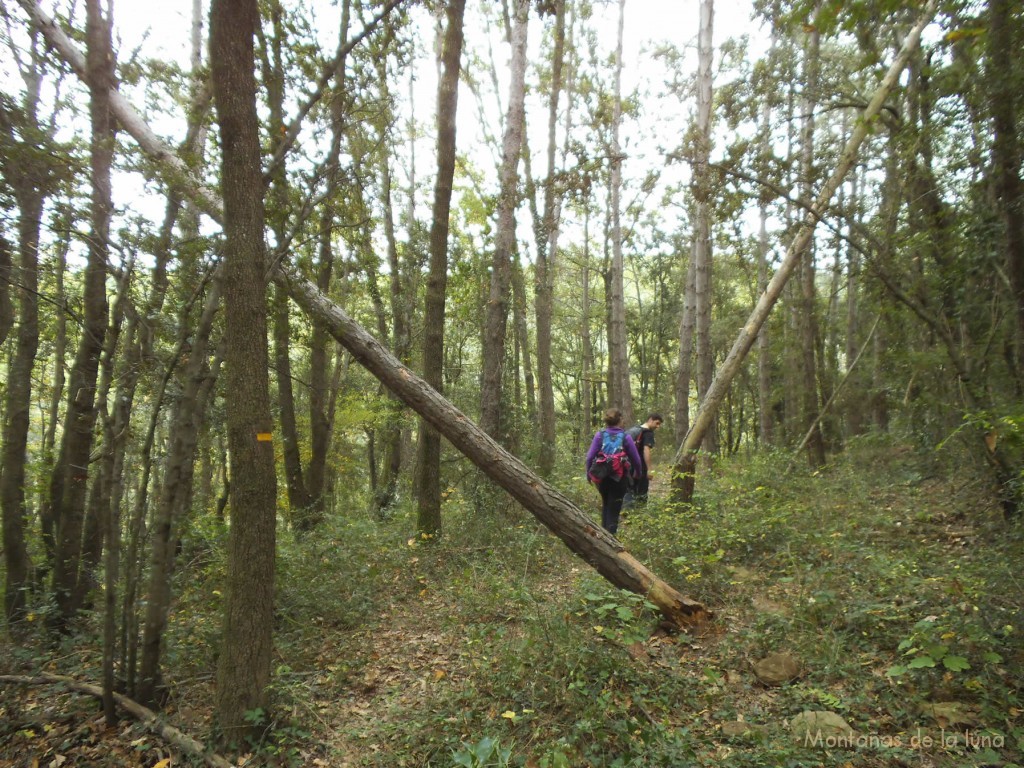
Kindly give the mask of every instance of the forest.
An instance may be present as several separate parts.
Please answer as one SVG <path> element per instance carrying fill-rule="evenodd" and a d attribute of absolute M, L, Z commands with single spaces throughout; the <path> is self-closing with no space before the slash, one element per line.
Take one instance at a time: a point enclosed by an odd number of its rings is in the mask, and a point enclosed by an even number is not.
<path fill-rule="evenodd" d="M 1024 764 L 1024 631 L 1019 564 L 1024 556 L 1024 6 L 1011 0 L 328 0 L 201 0 L 150 5 L 99 0 L 0 0 L 0 498 L 4 610 L 0 650 L 0 766 L 426 766 L 1008 766 Z M 583 463 L 616 409 L 624 427 L 656 422 L 644 477 L 610 527 Z"/>

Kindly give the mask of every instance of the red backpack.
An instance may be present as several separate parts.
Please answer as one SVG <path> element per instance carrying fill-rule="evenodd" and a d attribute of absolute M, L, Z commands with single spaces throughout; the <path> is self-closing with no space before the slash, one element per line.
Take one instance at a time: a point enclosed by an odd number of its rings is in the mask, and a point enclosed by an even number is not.
<path fill-rule="evenodd" d="M 602 440 L 600 448 L 591 464 L 587 479 L 596 484 L 608 477 L 618 481 L 630 474 L 631 465 L 624 445 L 625 432 L 612 433 L 606 430 L 601 430 Z"/>

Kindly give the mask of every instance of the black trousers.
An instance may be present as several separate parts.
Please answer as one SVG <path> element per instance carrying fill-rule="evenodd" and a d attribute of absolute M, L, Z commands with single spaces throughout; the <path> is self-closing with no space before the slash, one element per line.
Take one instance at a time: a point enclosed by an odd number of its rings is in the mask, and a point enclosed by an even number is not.
<path fill-rule="evenodd" d="M 604 478 L 597 487 L 602 499 L 602 526 L 611 534 L 616 535 L 624 497 L 631 486 L 628 478 L 617 480 L 611 478 Z"/>

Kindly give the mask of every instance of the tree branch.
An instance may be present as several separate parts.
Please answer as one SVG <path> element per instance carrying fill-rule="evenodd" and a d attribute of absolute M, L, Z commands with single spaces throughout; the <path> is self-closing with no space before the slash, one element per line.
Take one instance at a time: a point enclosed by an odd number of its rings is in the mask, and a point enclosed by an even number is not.
<path fill-rule="evenodd" d="M 163 739 L 168 744 L 191 757 L 201 759 L 205 765 L 215 768 L 232 768 L 232 763 L 220 755 L 208 751 L 202 743 L 178 729 L 162 721 L 157 713 L 122 694 L 114 693 L 113 698 L 118 705 L 141 723 L 147 730 Z M 43 673 L 33 677 L 10 675 L 0 675 L 0 683 L 29 686 L 50 685 L 62 685 L 71 690 L 103 700 L 103 690 L 98 686 L 81 682 L 69 677 Z"/>

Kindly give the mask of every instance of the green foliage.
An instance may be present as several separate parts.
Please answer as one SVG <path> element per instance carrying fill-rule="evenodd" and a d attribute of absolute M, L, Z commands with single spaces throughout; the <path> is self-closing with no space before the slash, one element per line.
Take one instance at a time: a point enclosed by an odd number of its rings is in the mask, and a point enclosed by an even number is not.
<path fill-rule="evenodd" d="M 510 765 L 511 749 L 501 747 L 498 739 L 484 736 L 475 744 L 469 744 L 464 742 L 459 750 L 452 750 L 452 757 L 453 765 L 465 768 L 505 768 Z"/>
<path fill-rule="evenodd" d="M 896 678 L 918 671 L 923 673 L 930 669 L 942 673 L 960 673 L 983 674 L 986 667 L 994 668 L 1003 663 L 1003 657 L 995 650 L 1000 643 L 986 628 L 975 622 L 949 612 L 943 616 L 928 616 L 916 623 L 911 634 L 900 642 L 897 649 L 902 655 L 903 662 L 889 668 L 886 675 Z M 968 689 L 982 687 L 981 677 L 976 676 L 964 683 Z M 1001 629 L 1004 636 L 1013 632 L 1012 627 L 1008 625 Z"/>
<path fill-rule="evenodd" d="M 649 625 L 653 615 L 657 610 L 656 606 L 642 596 L 625 590 L 614 590 L 602 584 L 603 589 L 597 589 L 583 594 L 584 608 L 579 615 L 587 616 L 597 624 L 592 628 L 599 634 L 606 634 L 627 645 L 643 641 L 649 633 Z"/>

